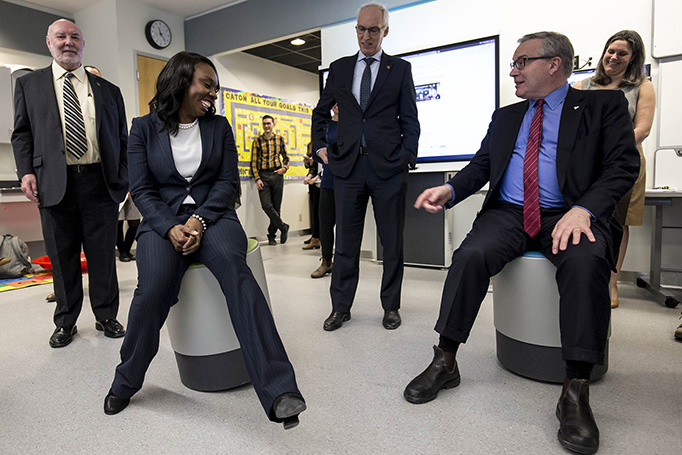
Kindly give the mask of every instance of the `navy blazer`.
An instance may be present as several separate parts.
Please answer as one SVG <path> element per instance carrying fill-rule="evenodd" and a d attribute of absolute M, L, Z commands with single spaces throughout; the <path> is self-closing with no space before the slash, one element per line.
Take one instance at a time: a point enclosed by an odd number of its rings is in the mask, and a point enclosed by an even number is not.
<path fill-rule="evenodd" d="M 15 115 L 14 130 L 12 136 L 12 143 L 19 180 L 27 174 L 36 174 L 41 207 L 49 207 L 58 204 L 63 198 L 66 190 L 67 174 L 63 129 L 54 87 L 52 66 L 24 75 L 17 80 L 14 97 Z M 116 203 L 124 200 L 128 191 L 128 165 L 126 152 L 128 135 L 124 104 L 119 88 L 102 78 L 86 72 L 95 102 L 97 140 L 104 177 L 111 197 Z"/>
<path fill-rule="evenodd" d="M 331 64 L 328 78 L 320 99 L 313 112 L 312 133 L 314 151 L 328 146 L 325 136 L 326 126 L 332 117 L 330 111 L 335 103 L 339 106 L 339 121 L 337 143 L 328 148 L 328 158 L 331 169 L 335 176 L 345 178 L 349 175 L 358 156 L 363 134 L 369 151 L 369 158 L 373 168 L 381 178 L 387 178 L 416 164 L 420 126 L 417 116 L 416 97 L 410 63 L 402 59 L 388 55 L 383 52 L 377 77 L 364 113 L 352 92 L 353 75 L 358 54 L 342 58 Z"/>
<path fill-rule="evenodd" d="M 556 162 L 559 187 L 567 207 L 577 205 L 587 208 L 596 218 L 591 227 L 602 231 L 609 244 L 612 266 L 619 251 L 613 246 L 619 244 L 622 230 L 616 216 L 612 216 L 618 202 L 633 186 L 639 171 L 640 161 L 634 138 L 633 126 L 627 111 L 627 102 L 622 92 L 617 90 L 581 91 L 569 88 L 561 115 L 558 138 Z M 528 107 L 528 100 L 495 110 L 487 133 L 479 150 L 468 165 L 454 176 L 449 182 L 455 192 L 455 198 L 448 208 L 456 204 L 480 189 L 489 181 L 490 185 L 483 206 L 483 210 L 492 206 L 499 198 L 502 180 L 513 151 L 520 127 Z"/>
<path fill-rule="evenodd" d="M 189 183 L 177 170 L 173 159 L 169 133 L 163 129 L 163 124 L 155 112 L 133 120 L 128 149 L 131 195 L 143 218 L 136 235 L 152 230 L 164 238 L 171 228 L 178 224 L 177 215 L 183 202 L 188 195 L 192 196 L 198 207 L 194 214 L 202 216 L 209 225 L 222 217 L 238 220 L 232 201 L 239 185 L 239 176 L 237 167 L 238 155 L 231 127 L 225 117 L 215 115 L 198 118 L 202 144 L 202 154 L 200 166 Z"/>

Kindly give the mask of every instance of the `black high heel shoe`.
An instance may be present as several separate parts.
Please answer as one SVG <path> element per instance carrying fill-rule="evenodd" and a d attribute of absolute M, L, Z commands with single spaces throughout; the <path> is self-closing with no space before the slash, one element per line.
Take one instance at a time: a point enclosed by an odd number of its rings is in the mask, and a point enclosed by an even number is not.
<path fill-rule="evenodd" d="M 274 414 L 276 419 L 282 421 L 284 429 L 287 430 L 295 427 L 299 424 L 299 420 L 298 416 L 301 412 L 305 411 L 307 407 L 304 400 L 299 394 L 290 392 L 278 396 L 273 405 Z"/>

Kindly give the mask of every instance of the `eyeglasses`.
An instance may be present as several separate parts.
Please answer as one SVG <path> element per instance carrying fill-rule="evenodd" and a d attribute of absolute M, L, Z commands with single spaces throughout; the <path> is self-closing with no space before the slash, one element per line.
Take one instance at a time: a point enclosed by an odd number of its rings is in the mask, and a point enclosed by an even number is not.
<path fill-rule="evenodd" d="M 355 27 L 357 34 L 361 36 L 365 34 L 365 32 L 369 32 L 370 36 L 376 36 L 386 27 L 374 27 L 368 28 L 358 25 L 355 26 Z"/>
<path fill-rule="evenodd" d="M 510 63 L 510 68 L 512 69 L 515 67 L 520 70 L 522 70 L 526 65 L 528 61 L 538 60 L 543 59 L 551 59 L 555 57 L 551 56 L 541 56 L 539 57 L 522 57 Z"/>

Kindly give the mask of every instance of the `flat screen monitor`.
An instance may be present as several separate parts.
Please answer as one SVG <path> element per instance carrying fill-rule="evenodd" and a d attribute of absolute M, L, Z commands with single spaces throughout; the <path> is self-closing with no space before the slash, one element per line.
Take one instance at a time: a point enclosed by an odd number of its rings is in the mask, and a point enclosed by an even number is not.
<path fill-rule="evenodd" d="M 499 105 L 499 36 L 493 36 L 480 39 L 406 53 L 399 56 L 411 63 L 417 101 L 418 115 L 421 128 L 418 153 L 418 162 L 435 162 L 462 161 L 471 159 L 478 149 L 485 135 L 493 112 Z M 320 88 L 324 85 L 329 70 L 321 70 L 320 75 Z"/>
<path fill-rule="evenodd" d="M 596 68 L 590 68 L 592 69 L 578 70 L 573 71 L 571 75 L 568 79 L 569 85 L 573 86 L 577 82 L 593 77 L 596 73 Z"/>

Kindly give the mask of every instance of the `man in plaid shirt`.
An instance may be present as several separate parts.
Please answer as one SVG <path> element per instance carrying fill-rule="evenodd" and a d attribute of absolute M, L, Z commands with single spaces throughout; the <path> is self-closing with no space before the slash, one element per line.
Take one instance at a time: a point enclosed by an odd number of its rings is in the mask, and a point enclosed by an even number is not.
<path fill-rule="evenodd" d="M 280 241 L 284 245 L 288 237 L 289 225 L 282 221 L 280 213 L 283 194 L 284 176 L 288 169 L 289 159 L 287 155 L 283 137 L 274 133 L 275 121 L 271 115 L 265 115 L 262 119 L 264 133 L 253 141 L 251 149 L 252 155 L 251 165 L 254 180 L 259 191 L 259 197 L 262 208 L 270 220 L 267 237 L 270 245 L 276 245 L 275 237 L 277 230 L 281 230 Z"/>

